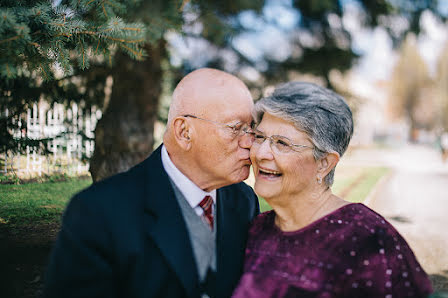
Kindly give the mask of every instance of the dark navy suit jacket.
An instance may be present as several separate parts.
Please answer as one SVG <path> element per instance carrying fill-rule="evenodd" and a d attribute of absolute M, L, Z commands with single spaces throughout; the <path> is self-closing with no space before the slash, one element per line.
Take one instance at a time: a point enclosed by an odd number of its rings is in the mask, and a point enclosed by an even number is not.
<path fill-rule="evenodd" d="M 62 227 L 52 252 L 47 271 L 44 292 L 44 297 L 52 298 L 121 297 L 200 297 L 200 284 L 187 229 L 173 190 L 161 161 L 161 149 L 160 147 L 144 161 L 128 171 L 94 184 L 73 197 L 64 213 Z M 229 297 L 237 283 L 241 274 L 248 227 L 252 219 L 259 211 L 258 201 L 251 188 L 243 183 L 220 188 L 217 192 L 217 258 L 216 291 L 217 297 Z"/>

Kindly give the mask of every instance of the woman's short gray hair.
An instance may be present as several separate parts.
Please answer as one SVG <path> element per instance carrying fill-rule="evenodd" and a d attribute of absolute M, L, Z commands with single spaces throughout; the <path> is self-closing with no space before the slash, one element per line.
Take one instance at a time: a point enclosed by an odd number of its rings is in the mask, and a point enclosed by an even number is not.
<path fill-rule="evenodd" d="M 290 82 L 278 86 L 270 96 L 260 99 L 255 105 L 254 116 L 256 123 L 260 123 L 265 112 L 291 122 L 297 129 L 306 133 L 315 147 L 314 151 L 314 158 L 318 160 L 330 152 L 337 152 L 341 157 L 346 150 L 353 134 L 353 124 L 352 113 L 343 97 L 328 89 L 308 82 Z M 328 187 L 332 185 L 334 181 L 334 174 L 335 168 L 324 178 L 324 182 Z"/>

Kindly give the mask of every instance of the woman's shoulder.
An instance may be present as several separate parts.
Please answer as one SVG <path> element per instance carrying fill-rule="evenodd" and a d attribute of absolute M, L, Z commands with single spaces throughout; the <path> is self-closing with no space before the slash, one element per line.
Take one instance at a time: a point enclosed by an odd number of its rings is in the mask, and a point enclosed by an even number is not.
<path fill-rule="evenodd" d="M 335 215 L 351 222 L 353 226 L 357 227 L 358 230 L 364 230 L 370 232 L 376 228 L 385 228 L 389 229 L 393 232 L 398 233 L 395 229 L 383 216 L 361 203 L 351 203 L 341 208 Z"/>
<path fill-rule="evenodd" d="M 368 207 L 362 204 L 354 204 L 354 212 L 352 226 L 352 234 L 357 236 L 352 238 L 353 249 L 358 249 L 361 256 L 371 256 L 385 265 L 387 264 L 391 269 L 393 267 L 402 269 L 407 267 L 416 272 L 422 272 L 423 270 L 417 260 L 410 246 L 398 231 L 382 216 Z"/>
<path fill-rule="evenodd" d="M 343 222 L 338 226 L 342 226 L 337 235 L 338 237 L 345 236 L 338 241 L 333 242 L 341 248 L 339 256 L 345 256 L 345 264 L 349 264 L 358 269 L 353 269 L 354 279 L 359 280 L 363 280 L 364 276 L 377 276 L 381 280 L 375 280 L 377 285 L 383 285 L 384 294 L 391 290 L 391 285 L 394 285 L 396 291 L 402 293 L 407 293 L 412 290 L 419 297 L 423 297 L 432 291 L 428 277 L 417 260 L 410 246 L 395 228 L 382 216 L 368 207 L 362 204 L 349 204 L 336 213 L 332 219 L 341 218 Z M 371 279 L 362 281 L 371 283 Z"/>
<path fill-rule="evenodd" d="M 347 205 L 331 215 L 325 221 L 326 231 L 331 233 L 330 240 L 334 241 L 334 245 L 339 245 L 340 250 L 347 251 L 352 255 L 363 256 L 376 256 L 387 262 L 391 259 L 396 259 L 416 263 L 415 257 L 409 245 L 396 229 L 382 216 L 368 207 L 359 203 Z"/>
<path fill-rule="evenodd" d="M 267 222 L 272 221 L 275 214 L 274 210 L 268 210 L 270 211 L 266 211 L 257 215 L 252 222 L 252 225 L 257 225 L 262 224 Z"/>
<path fill-rule="evenodd" d="M 272 226 L 274 220 L 275 214 L 274 210 L 269 210 L 258 215 L 254 218 L 251 224 L 251 230 L 256 230 L 265 229 L 271 226 Z"/>
<path fill-rule="evenodd" d="M 378 240 L 377 245 L 383 245 L 385 240 L 396 242 L 406 242 L 395 228 L 383 216 L 361 203 L 353 203 L 345 206 L 339 216 L 347 220 L 352 229 L 352 232 L 369 239 L 373 237 Z"/>

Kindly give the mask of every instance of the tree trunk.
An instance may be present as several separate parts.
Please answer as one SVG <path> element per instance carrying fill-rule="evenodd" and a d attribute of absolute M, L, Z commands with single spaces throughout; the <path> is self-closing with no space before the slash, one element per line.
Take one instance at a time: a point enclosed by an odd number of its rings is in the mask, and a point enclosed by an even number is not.
<path fill-rule="evenodd" d="M 165 55 L 165 43 L 162 39 L 158 44 L 144 46 L 149 56 L 143 61 L 137 61 L 133 60 L 123 53 L 118 53 L 115 59 L 115 65 L 112 72 L 113 78 L 112 91 L 110 101 L 95 129 L 95 150 L 90 162 L 90 172 L 94 181 L 98 181 L 114 174 L 128 170 L 129 168 L 145 159 L 152 151 L 154 142 L 153 135 L 154 123 L 157 117 L 157 113 L 159 98 L 162 89 L 161 85 L 162 77 L 161 61 Z"/>

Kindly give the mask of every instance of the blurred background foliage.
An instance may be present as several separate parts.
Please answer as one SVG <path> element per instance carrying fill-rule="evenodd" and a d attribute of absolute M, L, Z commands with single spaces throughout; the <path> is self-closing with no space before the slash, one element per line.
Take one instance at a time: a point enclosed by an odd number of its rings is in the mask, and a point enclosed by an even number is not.
<path fill-rule="evenodd" d="M 382 27 L 400 54 L 389 85 L 394 100 L 390 102 L 391 113 L 408 119 L 412 127 L 443 128 L 448 129 L 448 52 L 446 47 L 437 65 L 437 74 L 431 77 L 416 48 L 415 39 L 421 32 L 421 19 L 424 13 L 429 13 L 442 22 L 446 22 L 446 15 L 440 12 L 440 3 L 435 0 L 321 0 L 270 1 L 256 0 L 216 1 L 196 0 L 131 0 L 125 1 L 107 0 L 55 0 L 51 1 L 3 0 L 0 6 L 0 154 L 10 150 L 20 151 L 25 145 L 37 146 L 42 140 L 15 139 L 11 132 L 17 124 L 15 120 L 35 102 L 70 104 L 76 102 L 83 110 L 95 106 L 102 110 L 103 116 L 96 126 L 94 154 L 90 161 L 90 171 L 95 181 L 127 169 L 142 160 L 153 150 L 155 122 L 165 120 L 172 89 L 185 74 L 199 67 L 215 67 L 232 73 L 245 80 L 255 99 L 263 95 L 267 86 L 294 79 L 309 79 L 333 89 L 345 96 L 355 112 L 363 99 L 352 93 L 343 77 L 357 62 L 362 55 L 353 43 L 353 31 L 348 23 L 343 21 L 348 5 L 355 6 L 355 25 L 361 29 Z M 263 34 L 265 28 L 276 28 L 283 42 L 279 43 L 269 35 L 262 37 L 262 46 L 251 37 Z M 283 3 L 284 9 L 279 10 L 273 3 Z"/>

